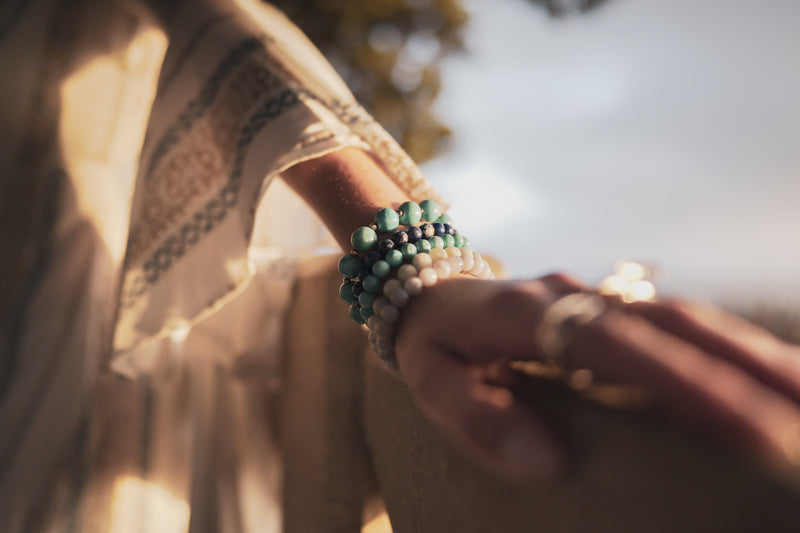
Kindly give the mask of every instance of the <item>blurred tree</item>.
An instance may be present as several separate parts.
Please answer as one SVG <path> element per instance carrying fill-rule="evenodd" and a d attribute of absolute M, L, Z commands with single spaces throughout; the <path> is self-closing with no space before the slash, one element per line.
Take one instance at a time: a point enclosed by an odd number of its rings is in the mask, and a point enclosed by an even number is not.
<path fill-rule="evenodd" d="M 450 130 L 435 117 L 432 106 L 440 90 L 439 62 L 448 54 L 462 49 L 462 30 L 468 19 L 460 0 L 272 0 L 273 4 L 280 8 L 303 30 L 328 59 L 344 79 L 359 101 L 404 147 L 415 161 L 422 162 L 430 159 L 441 149 L 443 141 L 450 135 Z"/>
<path fill-rule="evenodd" d="M 458 0 L 269 0 L 288 15 L 309 37 L 328 59 L 343 78 L 359 101 L 403 146 L 415 161 L 424 162 L 436 155 L 451 132 L 434 114 L 433 105 L 441 87 L 439 64 L 450 53 L 463 50 L 462 33 L 469 17 Z M 557 17 L 576 12 L 586 12 L 607 0 L 528 0 L 533 4 L 545 8 L 551 16 Z"/>
<path fill-rule="evenodd" d="M 529 0 L 531 3 L 539 5 L 545 8 L 551 16 L 558 17 L 564 16 L 576 12 L 586 12 L 605 3 L 608 0 Z"/>

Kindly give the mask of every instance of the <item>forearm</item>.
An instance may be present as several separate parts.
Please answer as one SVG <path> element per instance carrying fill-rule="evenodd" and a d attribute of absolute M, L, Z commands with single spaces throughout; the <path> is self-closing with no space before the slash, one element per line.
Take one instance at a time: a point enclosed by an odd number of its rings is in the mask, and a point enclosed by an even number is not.
<path fill-rule="evenodd" d="M 355 228 L 369 224 L 379 209 L 386 207 L 396 208 L 403 202 L 409 199 L 405 192 L 398 187 L 368 153 L 358 148 L 347 147 L 320 157 L 297 164 L 284 172 L 283 178 L 312 208 L 321 218 L 344 250 L 351 249 L 350 236 Z"/>

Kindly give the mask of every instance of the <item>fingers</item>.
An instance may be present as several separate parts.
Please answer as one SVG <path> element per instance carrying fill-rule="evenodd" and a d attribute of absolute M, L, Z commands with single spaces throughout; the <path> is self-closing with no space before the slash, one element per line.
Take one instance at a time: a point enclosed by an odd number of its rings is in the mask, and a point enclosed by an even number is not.
<path fill-rule="evenodd" d="M 583 291 L 589 289 L 586 285 L 568 275 L 561 273 L 552 273 L 538 279 L 538 280 L 546 285 L 557 296 L 562 296 L 570 293 Z"/>
<path fill-rule="evenodd" d="M 740 447 L 755 450 L 768 457 L 793 460 L 791 450 L 786 450 L 786 433 L 800 422 L 800 412 L 796 404 L 731 363 L 706 352 L 703 348 L 661 329 L 639 316 L 611 310 L 596 320 L 576 330 L 569 356 L 571 365 L 592 370 L 600 379 L 629 383 L 648 389 L 657 403 L 669 412 L 698 426 L 726 438 Z"/>
<path fill-rule="evenodd" d="M 399 345 L 397 351 L 400 368 L 419 407 L 427 417 L 446 431 L 479 461 L 508 478 L 520 482 L 553 478 L 563 467 L 565 459 L 558 443 L 543 421 L 517 403 L 508 389 L 487 384 L 483 380 L 484 369 L 459 361 L 432 343 L 416 343 L 412 341 L 407 346 Z M 405 358 L 400 354 L 414 354 Z"/>
<path fill-rule="evenodd" d="M 593 321 L 573 329 L 566 362 L 573 368 L 589 368 L 598 379 L 632 384 L 650 391 L 655 400 L 667 411 L 735 444 L 772 458 L 794 462 L 800 460 L 800 370 L 787 345 L 758 328 L 722 312 L 706 312 L 673 303 L 629 304 L 622 310 L 613 306 Z M 486 463 L 509 476 L 521 478 L 549 477 L 562 463 L 564 457 L 556 441 L 540 419 L 517 404 L 509 391 L 488 383 L 486 371 L 512 359 L 541 358 L 534 333 L 549 305 L 564 295 L 585 290 L 583 285 L 561 274 L 530 281 L 500 282 L 460 279 L 447 279 L 419 295 L 406 309 L 396 338 L 398 362 L 419 407 L 430 417 Z"/>
<path fill-rule="evenodd" d="M 443 348 L 463 360 L 481 364 L 488 364 L 506 360 L 539 358 L 538 349 L 533 332 L 548 305 L 563 295 L 581 290 L 583 286 L 563 275 L 555 274 L 537 280 L 508 282 L 486 281 L 470 279 L 449 279 L 422 293 L 406 309 L 398 336 L 406 335 L 406 323 L 411 321 L 419 327 L 435 326 L 442 334 L 437 337 Z"/>
<path fill-rule="evenodd" d="M 737 366 L 769 387 L 785 395 L 795 402 L 800 403 L 800 350 L 785 343 L 768 332 L 740 318 L 720 310 L 680 300 L 668 300 L 664 302 L 648 303 L 643 302 L 629 305 L 628 309 L 638 314 L 663 330 L 692 344 L 703 350 Z"/>
<path fill-rule="evenodd" d="M 426 334 L 433 329 L 432 339 L 439 343 L 442 349 L 462 360 L 480 364 L 488 364 L 511 358 L 528 356 L 533 348 L 532 336 L 528 334 L 531 324 L 535 324 L 551 297 L 546 286 L 538 282 L 497 282 L 468 279 L 447 279 L 416 297 L 406 309 L 396 337 Z"/>
<path fill-rule="evenodd" d="M 492 369 L 515 356 L 529 357 L 535 347 L 532 331 L 546 305 L 555 298 L 551 285 L 565 291 L 574 290 L 572 282 L 561 276 L 551 276 L 548 281 L 512 282 L 492 282 L 464 279 L 449 279 L 422 293 L 407 309 L 396 339 L 396 352 L 400 369 L 418 406 L 429 419 L 444 429 L 479 461 L 508 478 L 520 481 L 540 480 L 552 477 L 563 468 L 565 457 L 560 445 L 544 422 L 528 409 L 518 404 L 508 389 L 490 383 Z"/>

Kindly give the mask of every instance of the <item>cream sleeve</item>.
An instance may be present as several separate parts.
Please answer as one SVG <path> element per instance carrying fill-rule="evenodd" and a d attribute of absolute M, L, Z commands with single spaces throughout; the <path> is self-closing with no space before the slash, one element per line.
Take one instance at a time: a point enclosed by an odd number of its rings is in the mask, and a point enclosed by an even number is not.
<path fill-rule="evenodd" d="M 345 146 L 359 146 L 372 153 L 382 163 L 390 177 L 415 200 L 433 198 L 443 202 L 400 146 L 355 100 L 339 76 L 306 37 L 277 9 L 256 0 L 218 0 L 185 4 L 171 18 L 181 23 L 166 25 L 169 42 L 145 138 L 135 189 L 114 346 L 113 369 L 131 375 L 149 371 L 166 360 L 188 333 L 202 323 L 220 323 L 215 337 L 235 335 L 220 344 L 216 357 L 233 360 L 252 349 L 254 334 L 269 344 L 260 350 L 276 354 L 279 338 L 258 333 L 265 326 L 275 332 L 288 303 L 294 258 L 315 252 L 328 241 L 315 216 L 283 186 L 267 188 L 287 167 Z M 224 312 L 233 313 L 229 319 L 211 318 Z M 235 313 L 228 309 L 238 299 Z M 222 325 L 232 321 L 236 327 Z"/>

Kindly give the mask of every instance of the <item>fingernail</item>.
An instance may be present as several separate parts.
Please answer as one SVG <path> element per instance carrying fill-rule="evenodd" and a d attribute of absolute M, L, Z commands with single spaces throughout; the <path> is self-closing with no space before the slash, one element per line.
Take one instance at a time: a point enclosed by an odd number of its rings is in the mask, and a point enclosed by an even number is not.
<path fill-rule="evenodd" d="M 504 461 L 510 473 L 521 479 L 551 479 L 555 477 L 562 471 L 564 464 L 563 454 L 557 449 L 556 444 L 549 436 L 524 424 L 513 429 L 504 442 L 501 453 Z"/>

